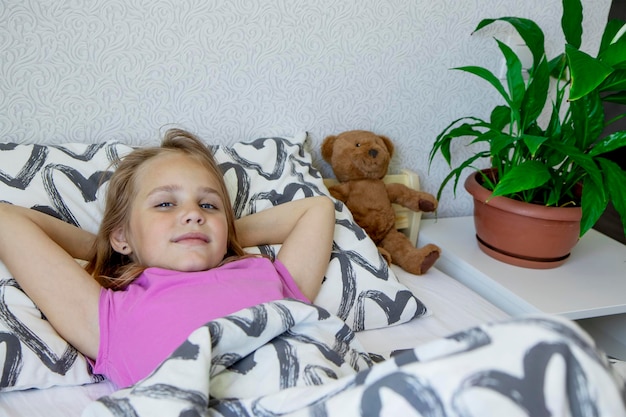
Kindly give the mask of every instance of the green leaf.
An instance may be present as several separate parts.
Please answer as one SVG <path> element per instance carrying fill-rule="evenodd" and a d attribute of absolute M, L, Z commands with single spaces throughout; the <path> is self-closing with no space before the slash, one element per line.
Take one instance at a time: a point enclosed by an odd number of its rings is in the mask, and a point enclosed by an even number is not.
<path fill-rule="evenodd" d="M 497 21 L 503 21 L 511 24 L 522 38 L 533 56 L 533 67 L 539 63 L 543 55 L 545 55 L 544 38 L 544 34 L 538 25 L 531 20 L 523 18 L 513 17 L 501 17 L 503 18 L 491 19 L 483 19 L 478 25 L 474 31 L 475 32 Z"/>
<path fill-rule="evenodd" d="M 552 184 L 555 186 L 550 189 L 548 198 L 544 201 L 546 206 L 553 206 L 557 207 L 563 199 L 562 191 L 561 191 L 563 187 L 559 183 L 552 180 Z"/>
<path fill-rule="evenodd" d="M 595 156 L 603 154 L 626 146 L 626 131 L 619 131 L 611 134 L 607 136 L 593 146 L 589 153 L 590 155 Z"/>
<path fill-rule="evenodd" d="M 474 127 L 486 125 L 486 123 L 481 119 L 473 117 L 462 117 L 451 122 L 436 138 L 429 155 L 429 165 L 431 165 L 434 158 L 437 153 L 440 152 L 448 164 L 451 165 L 451 157 L 450 146 L 452 140 L 459 137 L 472 136 L 477 136 L 482 133 Z M 460 125 L 458 124 L 466 120 L 470 120 L 474 123 L 464 123 Z"/>
<path fill-rule="evenodd" d="M 491 155 L 491 150 L 493 147 L 493 138 L 497 136 L 503 134 L 499 131 L 489 130 L 483 133 L 475 138 L 471 143 L 472 145 L 483 142 L 487 144 L 487 146 L 481 146 L 480 149 L 488 149 L 488 154 Z"/>
<path fill-rule="evenodd" d="M 599 138 L 605 127 L 605 119 L 604 108 L 598 92 L 593 92 L 583 97 L 570 103 L 570 110 L 572 115 L 573 131 L 576 138 L 576 147 L 580 149 L 585 150 L 594 143 Z"/>
<path fill-rule="evenodd" d="M 559 108 L 557 106 L 553 105 L 551 110 L 549 122 L 544 133 L 548 136 L 559 137 L 562 135 L 563 127 L 561 123 Z"/>
<path fill-rule="evenodd" d="M 599 55 L 603 53 L 610 45 L 625 37 L 626 37 L 626 24 L 623 20 L 617 19 L 613 19 L 608 21 L 605 27 L 604 33 L 603 33 L 599 50 Z"/>
<path fill-rule="evenodd" d="M 604 192 L 603 188 L 597 186 L 586 178 L 583 182 L 583 188 L 581 201 L 582 215 L 580 226 L 580 236 L 582 236 L 595 224 L 606 208 L 608 201 Z"/>
<path fill-rule="evenodd" d="M 457 167 L 450 172 L 443 181 L 438 190 L 437 195 L 437 199 L 440 199 L 442 194 L 443 190 L 450 180 L 455 179 L 453 189 L 455 196 L 459 180 L 461 175 L 465 169 L 471 167 L 474 162 L 479 159 L 484 158 L 489 156 L 489 153 L 485 151 L 486 152 L 478 152 L 466 160 Z"/>
<path fill-rule="evenodd" d="M 502 176 L 493 192 L 492 196 L 503 196 L 512 195 L 521 191 L 527 190 L 539 187 L 545 184 L 550 178 L 550 174 L 548 168 L 543 164 L 537 161 L 527 161 L 519 165 L 512 167 L 506 174 Z"/>
<path fill-rule="evenodd" d="M 524 142 L 528 148 L 533 158 L 539 148 L 548 138 L 545 136 L 538 136 L 523 134 L 522 138 Z"/>
<path fill-rule="evenodd" d="M 626 70 L 620 69 L 612 72 L 603 82 L 600 86 L 600 91 L 605 92 L 613 92 L 622 91 L 626 90 Z"/>
<path fill-rule="evenodd" d="M 496 39 L 497 43 L 505 58 L 507 68 L 506 75 L 510 98 L 510 107 L 517 110 L 520 106 L 524 97 L 525 89 L 525 83 L 522 72 L 522 65 L 520 59 L 508 45 Z"/>
<path fill-rule="evenodd" d="M 522 127 L 522 131 L 534 123 L 541 114 L 547 100 L 549 88 L 550 77 L 549 65 L 544 57 L 536 68 L 534 73 L 529 79 L 529 83 L 521 107 Z"/>
<path fill-rule="evenodd" d="M 504 98 L 509 105 L 511 105 L 511 100 L 506 90 L 498 78 L 492 73 L 488 70 L 484 68 L 475 66 L 466 66 L 462 67 L 453 68 L 454 70 L 458 70 L 470 73 L 475 75 L 483 79 L 492 85 Z"/>
<path fill-rule="evenodd" d="M 549 68 L 550 75 L 556 79 L 566 80 L 567 74 L 565 70 L 567 65 L 567 57 L 564 52 L 558 56 L 550 60 L 548 64 Z"/>
<path fill-rule="evenodd" d="M 490 128 L 486 130 L 475 136 L 475 137 L 471 142 L 471 144 L 481 143 L 482 142 L 491 143 L 494 137 L 495 137 L 501 134 L 501 130 L 495 130 L 491 128 Z"/>
<path fill-rule="evenodd" d="M 578 50 L 569 45 L 566 45 L 566 53 L 569 65 L 571 76 L 571 87 L 569 100 L 573 101 L 587 94 L 591 91 L 599 86 L 608 76 L 612 71 L 612 69 L 584 52 Z"/>
<path fill-rule="evenodd" d="M 496 157 L 505 149 L 509 148 L 518 138 L 514 136 L 509 135 L 500 132 L 500 133 L 492 138 L 490 146 L 491 153 L 492 157 Z"/>
<path fill-rule="evenodd" d="M 626 171 L 622 170 L 616 163 L 604 158 L 598 158 L 600 164 L 605 178 L 605 184 L 609 194 L 609 198 L 615 209 L 619 214 L 624 228 L 624 232 L 626 235 Z"/>
<path fill-rule="evenodd" d="M 573 161 L 575 166 L 584 172 L 584 175 L 588 177 L 596 186 L 602 188 L 603 186 L 602 179 L 602 175 L 600 170 L 594 161 L 594 157 L 589 154 L 585 153 L 573 146 L 562 143 L 554 143 L 550 141 L 545 141 L 544 146 L 551 148 L 557 153 Z M 559 169 L 564 170 L 568 168 L 567 161 L 564 161 Z"/>
<path fill-rule="evenodd" d="M 604 64 L 610 67 L 623 67 L 626 63 L 626 37 L 623 37 L 616 42 L 609 45 L 603 52 L 598 55 L 598 59 Z"/>
<path fill-rule="evenodd" d="M 450 130 L 446 135 L 446 137 L 452 139 L 461 137 L 474 136 L 478 136 L 482 134 L 481 130 L 475 129 L 482 124 L 475 124 L 465 123 L 461 125 Z"/>
<path fill-rule="evenodd" d="M 494 130 L 501 130 L 505 128 L 511 121 L 511 110 L 509 106 L 500 105 L 495 107 L 491 113 L 490 118 L 491 125 Z"/>
<path fill-rule="evenodd" d="M 566 42 L 577 48 L 580 48 L 582 37 L 583 8 L 580 0 L 563 0 L 562 4 L 563 6 L 563 10 L 561 22 L 562 29 L 565 36 Z"/>

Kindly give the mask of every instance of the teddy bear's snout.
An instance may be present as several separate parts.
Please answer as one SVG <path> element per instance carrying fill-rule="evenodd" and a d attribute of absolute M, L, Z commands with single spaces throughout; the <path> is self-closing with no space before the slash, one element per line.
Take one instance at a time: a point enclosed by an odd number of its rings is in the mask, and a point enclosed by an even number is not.
<path fill-rule="evenodd" d="M 379 150 L 374 149 L 370 149 L 368 152 L 368 153 L 372 158 L 376 158 L 379 152 L 377 151 Z"/>

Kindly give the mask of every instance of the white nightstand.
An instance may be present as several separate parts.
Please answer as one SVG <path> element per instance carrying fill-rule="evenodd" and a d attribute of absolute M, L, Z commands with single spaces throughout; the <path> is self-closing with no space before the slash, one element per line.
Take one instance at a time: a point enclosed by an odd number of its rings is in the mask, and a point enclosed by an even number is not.
<path fill-rule="evenodd" d="M 436 267 L 476 292 L 503 310 L 512 315 L 541 312 L 561 315 L 577 321 L 591 334 L 608 354 L 626 360 L 626 246 L 594 230 L 587 232 L 573 250 L 570 258 L 559 268 L 540 270 L 512 266 L 491 258 L 481 251 L 476 243 L 473 217 L 463 217 L 422 220 L 419 233 L 418 246 L 433 242 L 442 248 L 441 258 L 436 262 Z"/>

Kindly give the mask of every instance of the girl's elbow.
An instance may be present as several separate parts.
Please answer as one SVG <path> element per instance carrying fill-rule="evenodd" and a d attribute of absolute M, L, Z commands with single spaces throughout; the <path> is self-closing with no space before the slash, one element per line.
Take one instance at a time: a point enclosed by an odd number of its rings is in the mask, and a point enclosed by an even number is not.
<path fill-rule="evenodd" d="M 327 217 L 332 219 L 334 223 L 335 217 L 335 209 L 334 202 L 329 197 L 325 196 L 321 196 L 317 198 L 320 199 L 316 202 L 319 206 L 320 210 L 324 210 L 325 213 Z"/>

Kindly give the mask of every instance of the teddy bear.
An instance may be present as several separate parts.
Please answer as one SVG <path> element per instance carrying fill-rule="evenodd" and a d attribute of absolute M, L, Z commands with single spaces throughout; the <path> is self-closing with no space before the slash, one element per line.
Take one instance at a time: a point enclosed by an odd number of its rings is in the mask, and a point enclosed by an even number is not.
<path fill-rule="evenodd" d="M 377 246 L 387 263 L 394 263 L 408 272 L 418 275 L 424 274 L 439 258 L 441 249 L 433 244 L 428 244 L 419 248 L 405 235 L 395 228 L 395 214 L 391 203 L 398 204 L 414 211 L 431 212 L 437 208 L 437 199 L 429 193 L 415 190 L 401 184 L 385 184 L 382 178 L 386 175 L 394 150 L 394 145 L 388 137 L 363 130 L 352 130 L 329 136 L 323 140 L 321 148 L 322 157 L 332 168 L 338 183 L 329 187 L 330 194 L 345 204 L 352 214 L 356 223 L 364 229 Z"/>

